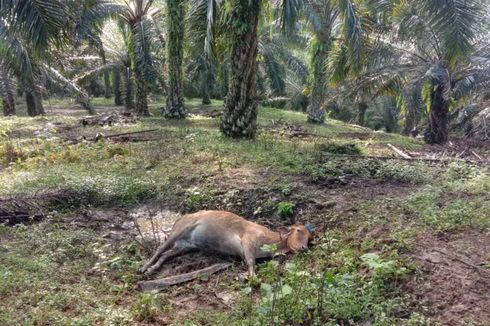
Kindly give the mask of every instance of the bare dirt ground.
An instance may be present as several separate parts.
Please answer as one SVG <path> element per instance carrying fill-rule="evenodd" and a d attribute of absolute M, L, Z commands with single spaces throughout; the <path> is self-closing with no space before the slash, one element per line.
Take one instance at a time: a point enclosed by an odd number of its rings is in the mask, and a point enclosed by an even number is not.
<path fill-rule="evenodd" d="M 418 237 L 416 247 L 410 257 L 420 266 L 420 273 L 412 278 L 406 285 L 406 289 L 415 301 L 427 307 L 429 315 L 441 322 L 442 325 L 459 325 L 466 324 L 471 321 L 484 325 L 490 323 L 490 270 L 483 268 L 482 263 L 487 261 L 490 254 L 490 236 L 479 231 L 469 230 L 464 232 L 439 236 L 427 233 L 422 234 Z M 466 262 L 480 268 L 469 266 Z"/>

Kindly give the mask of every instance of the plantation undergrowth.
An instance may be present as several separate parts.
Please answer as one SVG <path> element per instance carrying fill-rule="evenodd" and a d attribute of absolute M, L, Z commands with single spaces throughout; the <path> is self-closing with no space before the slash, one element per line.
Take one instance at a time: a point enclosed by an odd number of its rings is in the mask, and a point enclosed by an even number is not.
<path fill-rule="evenodd" d="M 259 111 L 260 133 L 255 141 L 237 141 L 223 137 L 218 130 L 218 118 L 207 117 L 204 113 L 221 109 L 222 102 L 203 107 L 193 100 L 188 102 L 191 115 L 186 121 L 167 121 L 160 117 L 156 104 L 152 108 L 154 115 L 135 124 L 85 128 L 78 124 L 77 111 L 69 117 L 58 115 L 56 109 L 44 118 L 5 118 L 0 121 L 0 197 L 3 201 L 24 199 L 38 202 L 46 218 L 40 223 L 12 227 L 0 226 L 0 325 L 172 324 L 177 325 L 299 325 L 383 325 L 484 324 L 489 321 L 488 298 L 484 292 L 465 302 L 465 293 L 488 284 L 488 280 L 470 267 L 440 254 L 436 258 L 428 243 L 451 247 L 451 253 L 490 270 L 490 174 L 488 168 L 456 160 L 452 163 L 378 159 L 371 156 L 396 155 L 384 146 L 389 143 L 407 151 L 422 151 L 421 141 L 396 135 L 363 132 L 362 137 L 348 137 L 359 131 L 358 127 L 329 119 L 324 126 L 306 124 L 305 114 L 261 107 Z M 237 276 L 246 270 L 240 261 L 234 260 L 234 268 L 219 275 L 172 288 L 162 293 L 139 293 L 134 285 L 143 278 L 137 271 L 150 252 L 129 235 L 111 237 L 129 210 L 151 203 L 181 213 L 207 209 L 226 209 L 273 228 L 297 222 L 309 222 L 316 226 L 315 238 L 308 252 L 260 262 L 256 279 L 242 281 Z M 62 126 L 70 126 L 70 138 L 93 137 L 99 132 L 107 135 L 155 128 L 160 140 L 144 142 L 115 142 L 108 140 L 68 144 Z M 449 283 L 436 283 L 432 276 L 443 264 L 450 276 L 455 264 L 470 276 L 463 287 L 451 287 Z M 318 137 L 292 137 L 277 129 L 277 120 L 299 125 Z M 50 139 L 35 137 L 34 131 L 44 129 L 48 122 L 52 127 Z M 167 264 L 167 272 L 184 261 L 177 259 Z M 203 263 L 203 255 L 195 254 L 188 259 Z M 456 241 L 467 233 L 472 236 L 464 242 Z M 452 282 L 459 282 L 458 275 L 453 275 Z M 111 214 L 94 215 L 97 210 Z"/>

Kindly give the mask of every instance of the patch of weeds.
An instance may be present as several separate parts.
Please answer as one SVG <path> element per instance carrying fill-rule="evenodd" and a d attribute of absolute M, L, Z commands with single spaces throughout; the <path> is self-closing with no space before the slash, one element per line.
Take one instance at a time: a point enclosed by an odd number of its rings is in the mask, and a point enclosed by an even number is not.
<path fill-rule="evenodd" d="M 379 282 L 379 284 L 386 284 L 387 282 L 404 277 L 408 272 L 407 267 L 401 266 L 399 262 L 395 260 L 385 260 L 380 257 L 377 253 L 366 253 L 360 257 L 364 264 L 371 269 L 373 278 L 375 282 Z"/>
<path fill-rule="evenodd" d="M 402 204 L 407 211 L 416 216 L 424 223 L 441 232 L 452 230 L 467 226 L 485 229 L 490 228 L 490 222 L 487 217 L 490 216 L 490 203 L 485 196 L 481 197 L 476 197 L 469 201 L 464 199 L 447 197 L 443 189 L 436 187 L 427 187 L 426 189 L 411 196 L 406 202 Z"/>
<path fill-rule="evenodd" d="M 8 325 L 30 324 L 86 324 L 109 323 L 109 319 L 115 318 L 119 320 L 124 316 L 127 324 L 130 320 L 126 311 L 113 305 L 114 300 L 108 290 L 113 282 L 112 277 L 92 277 L 89 272 L 98 258 L 97 250 L 104 246 L 97 241 L 101 239 L 93 232 L 87 229 L 69 230 L 62 229 L 52 222 L 47 222 L 27 227 L 23 226 L 11 228 L 7 239 L 3 238 L 6 251 L 0 250 L 0 292 L 3 302 L 0 312 L 0 323 Z"/>
<path fill-rule="evenodd" d="M 267 274 L 276 274 L 280 276 L 274 278 L 268 277 L 269 282 L 265 281 L 261 283 L 259 291 L 259 300 L 253 304 L 248 316 L 236 316 L 245 322 L 248 318 L 252 325 L 273 324 L 312 324 L 333 325 L 339 322 L 346 323 L 352 323 L 370 320 L 378 324 L 383 323 L 396 323 L 397 319 L 392 312 L 401 302 L 397 297 L 386 298 L 383 292 L 383 288 L 376 277 L 367 282 L 359 273 L 339 273 L 333 270 L 317 273 L 305 270 L 293 263 L 287 264 L 285 269 L 281 270 L 278 264 L 267 263 Z M 251 289 L 245 289 L 241 303 L 245 312 L 251 304 L 246 302 Z"/>
<path fill-rule="evenodd" d="M 323 153 L 335 154 L 340 155 L 362 155 L 366 153 L 366 150 L 357 143 L 355 142 L 329 142 L 321 144 L 315 146 L 317 150 Z"/>
<path fill-rule="evenodd" d="M 390 246 L 395 249 L 399 252 L 406 252 L 410 251 L 413 247 L 417 232 L 413 229 L 408 227 L 405 229 L 399 229 L 394 231 L 391 235 L 396 242 L 392 245 Z"/>
<path fill-rule="evenodd" d="M 332 177 L 336 178 L 355 177 L 372 178 L 385 181 L 404 182 L 416 184 L 422 183 L 431 180 L 434 176 L 435 171 L 433 171 L 424 164 L 411 163 L 392 161 L 370 160 L 354 160 L 342 158 L 331 158 L 324 163 L 314 164 L 306 164 L 304 172 L 309 175 L 315 180 Z"/>
<path fill-rule="evenodd" d="M 6 141 L 0 148 L 0 158 L 4 158 L 0 162 L 6 165 L 13 163 L 20 162 L 26 159 L 27 157 L 26 153 L 20 148 L 9 141 Z"/>
<path fill-rule="evenodd" d="M 56 168 L 46 168 L 33 173 L 15 172 L 15 178 L 5 179 L 4 187 L 0 189 L 0 193 L 6 193 L 12 195 L 28 195 L 37 193 L 41 190 L 48 193 L 59 193 L 52 201 L 49 196 L 47 205 L 55 209 L 75 208 L 85 205 L 100 205 L 124 203 L 133 204 L 155 197 L 162 184 L 158 184 L 150 173 L 137 172 L 138 173 L 121 170 L 115 173 L 106 168 L 96 169 L 89 166 L 68 165 Z"/>
<path fill-rule="evenodd" d="M 148 292 L 150 293 L 138 293 L 136 301 L 131 308 L 131 313 L 136 320 L 142 322 L 142 321 L 149 322 L 154 322 L 156 319 L 156 317 L 162 308 L 162 304 L 158 295 L 158 293 Z"/>
<path fill-rule="evenodd" d="M 291 186 L 292 185 L 285 185 L 283 186 L 282 186 L 280 190 L 281 190 L 282 195 L 286 196 L 286 197 L 291 195 L 293 190 Z"/>
<path fill-rule="evenodd" d="M 295 206 L 293 203 L 289 202 L 279 202 L 277 205 L 277 211 L 280 217 L 283 218 L 291 218 L 294 214 L 294 210 Z"/>
<path fill-rule="evenodd" d="M 193 211 L 200 209 L 204 201 L 204 196 L 197 186 L 186 190 L 186 206 L 188 210 Z"/>

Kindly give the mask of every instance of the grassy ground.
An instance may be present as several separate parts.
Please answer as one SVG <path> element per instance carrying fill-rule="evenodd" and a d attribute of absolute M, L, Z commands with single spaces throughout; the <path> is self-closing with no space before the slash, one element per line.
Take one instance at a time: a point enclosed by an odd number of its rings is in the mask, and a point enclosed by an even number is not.
<path fill-rule="evenodd" d="M 264 108 L 259 109 L 260 133 L 255 141 L 237 141 L 223 137 L 218 130 L 219 119 L 208 116 L 222 107 L 221 101 L 205 107 L 196 100 L 186 101 L 191 115 L 186 121 L 167 121 L 159 116 L 159 103 L 151 104 L 153 115 L 134 124 L 82 128 L 77 121 L 84 113 L 63 100 L 50 100 L 47 104 L 48 116 L 38 118 L 16 117 L 0 119 L 0 205 L 40 204 L 46 217 L 42 222 L 14 227 L 0 226 L 0 325 L 172 324 L 176 325 L 257 324 L 371 325 L 488 324 L 488 279 L 483 272 L 455 259 L 460 257 L 485 269 L 490 265 L 490 176 L 488 168 L 458 161 L 446 163 L 371 158 L 394 155 L 386 145 L 390 143 L 406 151 L 424 151 L 421 141 L 403 136 L 369 132 L 359 127 L 331 120 L 322 126 L 307 124 L 303 113 Z M 246 269 L 238 260 L 233 270 L 159 293 L 141 294 L 134 286 L 142 278 L 136 271 L 150 253 L 127 233 L 117 231 L 127 218 L 127 211 L 152 205 L 182 213 L 206 209 L 226 209 L 274 228 L 296 222 L 311 222 L 318 229 L 311 249 L 306 253 L 263 262 L 258 267 L 258 278 L 248 283 L 235 277 Z M 156 128 L 157 140 L 142 142 L 82 142 L 70 145 L 65 140 Z M 95 99 L 98 110 L 114 110 L 106 99 Z M 168 263 L 164 273 L 172 273 L 188 260 Z M 42 129 L 51 135 L 49 139 L 34 137 L 34 133 Z M 206 263 L 206 256 L 195 254 L 189 260 Z M 301 137 L 290 136 L 292 130 L 301 130 Z"/>

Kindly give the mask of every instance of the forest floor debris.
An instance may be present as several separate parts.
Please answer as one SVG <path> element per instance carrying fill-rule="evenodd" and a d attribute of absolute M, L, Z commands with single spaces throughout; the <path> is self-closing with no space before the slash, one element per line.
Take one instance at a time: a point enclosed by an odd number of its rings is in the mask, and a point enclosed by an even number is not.
<path fill-rule="evenodd" d="M 80 120 L 80 124 L 85 127 L 88 126 L 104 126 L 106 125 L 111 126 L 117 124 L 133 124 L 138 121 L 138 117 L 134 113 L 130 112 L 110 112 L 108 113 L 104 113 L 93 116 L 87 116 Z"/>

